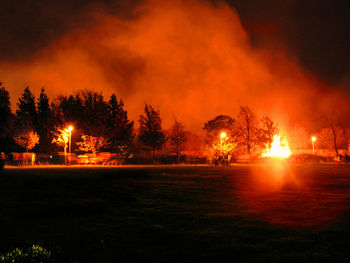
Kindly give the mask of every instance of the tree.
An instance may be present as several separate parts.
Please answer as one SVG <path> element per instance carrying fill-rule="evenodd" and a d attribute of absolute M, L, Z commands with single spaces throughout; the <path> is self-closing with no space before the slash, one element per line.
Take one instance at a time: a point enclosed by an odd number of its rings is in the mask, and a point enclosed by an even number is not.
<path fill-rule="evenodd" d="M 58 95 L 53 101 L 51 104 L 51 109 L 54 122 L 54 126 L 61 126 L 66 123 L 74 123 L 79 121 L 84 118 L 83 117 L 84 112 L 83 107 L 82 107 L 80 98 L 77 96 L 69 95 L 71 96 Z"/>
<path fill-rule="evenodd" d="M 37 104 L 37 122 L 36 129 L 40 137 L 39 146 L 39 151 L 44 152 L 48 152 L 49 147 L 50 143 L 50 132 L 53 128 L 52 126 L 51 115 L 51 111 L 49 103 L 49 100 L 45 92 L 44 88 L 42 88 L 41 91 Z"/>
<path fill-rule="evenodd" d="M 101 93 L 96 92 L 88 90 L 81 90 L 76 93 L 75 98 L 75 108 L 80 110 L 80 111 L 75 118 L 77 125 L 81 130 L 83 134 L 96 137 L 108 137 L 107 122 L 108 110 L 108 106 L 103 97 Z"/>
<path fill-rule="evenodd" d="M 182 122 L 178 121 L 176 117 L 174 117 L 174 123 L 170 130 L 169 135 L 169 142 L 172 148 L 172 149 L 176 154 L 177 159 L 177 163 L 179 163 L 180 156 L 182 151 L 184 147 L 184 143 L 186 142 L 186 134 L 184 128 L 184 126 Z"/>
<path fill-rule="evenodd" d="M 219 115 L 214 118 L 206 122 L 203 128 L 203 129 L 206 133 L 206 136 L 207 144 L 211 145 L 214 141 L 216 141 L 219 135 L 222 131 L 228 132 L 231 138 L 235 137 L 235 130 L 234 132 L 235 125 L 235 121 L 232 117 L 225 115 Z"/>
<path fill-rule="evenodd" d="M 9 147 L 12 141 L 11 137 L 12 137 L 13 124 L 14 118 L 13 114 L 11 113 L 9 92 L 3 86 L 1 82 L 0 83 L 0 152 L 7 151 L 9 150 Z"/>
<path fill-rule="evenodd" d="M 56 126 L 62 126 L 68 123 L 73 126 L 75 131 L 72 139 L 80 134 L 78 138 L 82 135 L 100 138 L 100 137 L 109 138 L 109 130 L 107 125 L 107 121 L 109 113 L 108 109 L 108 105 L 105 101 L 101 93 L 88 90 L 79 90 L 74 95 L 66 96 L 61 95 L 55 98 L 52 107 L 52 113 Z"/>
<path fill-rule="evenodd" d="M 276 124 L 274 123 L 270 117 L 266 116 L 264 116 L 264 117 L 260 119 L 261 127 L 259 130 L 259 140 L 262 145 L 263 146 L 267 146 L 270 151 L 271 149 L 274 136 L 275 135 L 279 132 L 279 131 Z"/>
<path fill-rule="evenodd" d="M 219 115 L 214 118 L 206 122 L 203 129 L 206 133 L 206 137 L 207 153 L 210 159 L 216 163 L 219 162 L 223 163 L 227 161 L 228 162 L 228 158 L 234 154 L 237 149 L 235 123 L 236 122 L 232 117 L 225 115 Z"/>
<path fill-rule="evenodd" d="M 165 142 L 165 134 L 162 129 L 161 123 L 160 112 L 155 110 L 151 105 L 146 104 L 144 110 L 144 114 L 140 115 L 139 122 L 140 126 L 138 138 L 144 145 L 152 150 L 152 155 L 153 163 L 155 163 L 155 159 L 156 151 L 162 147 Z"/>
<path fill-rule="evenodd" d="M 52 143 L 55 143 L 58 147 L 62 147 L 64 150 L 65 156 L 66 154 L 69 141 L 69 130 L 66 129 L 56 128 L 52 131 L 53 136 Z"/>
<path fill-rule="evenodd" d="M 232 156 L 235 152 L 237 148 L 237 142 L 231 138 L 229 138 L 226 136 L 219 137 L 221 138 L 216 139 L 212 144 L 210 149 L 209 150 L 209 156 L 211 160 L 218 164 L 224 164 L 229 165 Z"/>
<path fill-rule="evenodd" d="M 9 92 L 3 87 L 1 81 L 0 84 L 0 137 L 2 137 L 2 138 L 7 136 L 9 132 L 9 127 L 11 115 L 10 103 L 10 99 Z"/>
<path fill-rule="evenodd" d="M 18 108 L 16 112 L 17 122 L 17 127 L 18 127 L 22 130 L 34 130 L 36 126 L 37 116 L 35 100 L 35 98 L 31 91 L 29 87 L 26 87 L 23 94 L 22 95 L 19 99 L 19 100 L 18 104 L 17 102 Z"/>
<path fill-rule="evenodd" d="M 19 135 L 14 138 L 15 142 L 20 146 L 26 149 L 27 152 L 35 147 L 35 145 L 39 143 L 39 138 L 38 134 L 34 131 L 28 131 L 30 132 L 25 132 Z"/>
<path fill-rule="evenodd" d="M 339 156 L 339 148 L 344 147 L 345 131 L 344 125 L 335 117 L 325 116 L 326 124 L 326 128 L 322 129 L 320 135 L 321 139 L 329 148 L 333 148 L 336 154 L 336 156 Z"/>
<path fill-rule="evenodd" d="M 120 151 L 121 148 L 125 148 L 124 146 L 130 143 L 134 136 L 133 132 L 134 122 L 128 119 L 127 112 L 124 108 L 124 104 L 122 100 L 118 101 L 116 95 L 112 94 L 108 104 L 107 128 L 109 135 L 109 140 L 112 150 L 116 152 Z"/>
<path fill-rule="evenodd" d="M 98 137 L 103 136 L 108 137 L 107 121 L 108 111 L 108 106 L 101 93 L 88 90 L 79 90 L 74 95 L 66 96 L 61 95 L 55 98 L 52 108 L 56 121 L 59 125 L 66 123 L 71 123 L 84 134 Z"/>
<path fill-rule="evenodd" d="M 345 130 L 337 128 L 333 130 L 332 128 L 328 127 L 326 128 L 322 128 L 318 134 L 317 136 L 317 140 L 318 148 L 332 149 L 336 152 L 336 156 L 339 156 L 339 149 L 344 148 L 342 149 L 347 149 L 347 140 L 345 132 Z"/>
<path fill-rule="evenodd" d="M 240 145 L 246 148 L 247 154 L 251 155 L 251 151 L 254 146 L 259 142 L 258 135 L 258 123 L 257 119 L 255 115 L 248 106 L 244 106 L 243 108 L 241 105 L 239 113 L 237 117 L 236 126 L 237 134 L 237 138 Z"/>
<path fill-rule="evenodd" d="M 94 156 L 96 153 L 100 151 L 101 148 L 103 148 L 108 145 L 108 139 L 104 137 L 99 137 L 87 135 L 83 135 L 81 136 L 82 142 L 81 142 L 76 143 L 79 145 L 79 149 L 82 151 L 88 152 L 92 152 Z"/>

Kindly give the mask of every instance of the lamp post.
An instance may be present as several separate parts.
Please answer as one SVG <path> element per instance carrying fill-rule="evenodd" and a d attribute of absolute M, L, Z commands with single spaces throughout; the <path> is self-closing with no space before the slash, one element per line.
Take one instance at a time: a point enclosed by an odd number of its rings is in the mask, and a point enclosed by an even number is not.
<path fill-rule="evenodd" d="M 68 130 L 69 134 L 69 165 L 71 162 L 71 138 L 73 127 L 74 126 L 70 125 L 67 130 Z"/>
<path fill-rule="evenodd" d="M 226 138 L 227 135 L 226 132 L 222 131 L 224 132 L 221 132 L 220 136 L 220 140 L 221 146 L 222 146 L 224 138 Z"/>
<path fill-rule="evenodd" d="M 221 164 L 224 165 L 226 156 L 224 155 L 226 155 L 225 152 L 224 141 L 227 136 L 226 132 L 224 131 L 223 130 L 220 134 L 220 143 L 221 159 Z"/>
<path fill-rule="evenodd" d="M 314 136 L 312 136 L 311 141 L 312 139 L 313 151 L 313 156 L 315 153 L 315 145 L 316 137 Z"/>

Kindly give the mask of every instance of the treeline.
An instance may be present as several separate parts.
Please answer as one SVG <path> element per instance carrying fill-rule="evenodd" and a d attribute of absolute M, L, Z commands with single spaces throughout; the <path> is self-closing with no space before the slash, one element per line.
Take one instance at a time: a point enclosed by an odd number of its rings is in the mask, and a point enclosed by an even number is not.
<path fill-rule="evenodd" d="M 141 148 L 152 153 L 153 163 L 156 158 L 156 152 L 164 146 L 167 141 L 169 147 L 179 160 L 183 142 L 185 141 L 185 132 L 183 124 L 176 119 L 172 128 L 166 131 L 162 128 L 160 112 L 150 105 L 145 104 L 144 113 L 140 115 L 138 135 L 136 138 L 134 122 L 129 120 L 127 111 L 122 100 L 117 98 L 114 93 L 107 102 L 102 94 L 89 90 L 81 90 L 69 95 L 59 95 L 51 102 L 43 88 L 37 100 L 28 86 L 18 100 L 16 114 L 11 113 L 9 92 L 1 85 L 0 89 L 0 133 L 1 147 L 0 152 L 23 151 L 33 151 L 39 153 L 46 153 L 65 150 L 68 145 L 68 136 L 71 135 L 74 147 L 73 151 L 87 152 L 95 154 L 101 151 L 106 151 L 116 153 L 127 154 L 130 148 Z M 69 126 L 74 130 L 69 131 Z"/>
<path fill-rule="evenodd" d="M 238 114 L 235 118 L 225 115 L 220 115 L 206 122 L 203 129 L 206 131 L 206 142 L 209 147 L 214 145 L 213 150 L 222 151 L 222 145 L 230 148 L 227 150 L 229 154 L 261 154 L 259 153 L 269 147 L 270 150 L 273 140 L 275 134 L 276 136 L 279 132 L 277 125 L 270 117 L 264 116 L 260 120 L 248 106 L 241 106 Z M 219 136 L 221 132 L 223 136 Z M 215 145 L 219 145 L 216 148 Z"/>
<path fill-rule="evenodd" d="M 186 130 L 182 122 L 175 118 L 172 126 L 166 130 L 162 127 L 160 112 L 151 105 L 145 105 L 144 110 L 138 121 L 140 127 L 135 130 L 135 123 L 129 119 L 127 111 L 122 100 L 114 94 L 106 101 L 102 94 L 89 90 L 81 90 L 69 95 L 58 95 L 51 101 L 43 88 L 41 91 L 39 97 L 35 98 L 29 87 L 25 88 L 17 103 L 17 109 L 15 113 L 11 112 L 9 93 L 0 82 L 0 152 L 10 153 L 9 152 L 32 151 L 38 153 L 47 153 L 67 150 L 69 135 L 71 140 L 72 152 L 88 152 L 94 154 L 103 151 L 127 155 L 131 153 L 136 154 L 141 152 L 151 160 L 156 161 L 157 151 L 167 149 L 166 153 L 172 155 L 178 163 L 183 152 L 188 149 L 189 141 L 196 145 L 207 145 L 205 151 L 211 155 L 219 153 L 234 155 L 256 155 L 271 147 L 273 136 L 279 133 L 277 125 L 270 117 L 266 116 L 260 118 L 247 106 L 241 106 L 237 116 L 220 115 L 204 123 L 205 138 L 201 138 Z M 317 133 L 318 145 L 329 149 L 333 148 L 337 156 L 339 148 L 346 149 L 348 144 L 348 134 L 347 123 L 340 124 L 333 116 L 325 118 L 325 126 Z M 301 128 L 288 131 L 290 143 L 294 149 L 310 148 L 310 134 Z M 221 137 L 221 132 L 225 132 L 225 137 Z M 73 131 L 67 130 L 70 125 Z"/>
<path fill-rule="evenodd" d="M 57 150 L 57 146 L 52 143 L 58 133 L 63 130 L 69 125 L 74 127 L 74 136 L 86 136 L 106 139 L 109 142 L 98 147 L 111 151 L 117 151 L 118 147 L 128 144 L 133 138 L 134 134 L 134 123 L 129 120 L 122 100 L 118 100 L 113 94 L 108 102 L 105 101 L 102 94 L 87 90 L 80 91 L 68 96 L 59 95 L 51 103 L 43 88 L 37 101 L 28 86 L 24 91 L 17 104 L 18 108 L 15 114 L 11 114 L 9 99 L 9 95 L 5 88 L 1 86 L 1 93 L 2 139 L 9 141 L 12 137 L 24 150 L 33 150 L 42 153 Z M 95 152 L 97 144 L 92 146 L 93 151 Z M 5 151 L 9 149 L 1 149 Z"/>
<path fill-rule="evenodd" d="M 51 102 L 43 88 L 37 100 L 28 86 L 18 100 L 16 114 L 11 114 L 9 96 L 5 88 L 1 86 L 1 140 L 6 143 L 2 144 L 1 152 L 20 151 L 32 151 L 40 153 L 46 153 L 67 150 L 69 136 L 72 135 L 73 152 L 81 151 L 95 154 L 101 151 L 126 154 L 133 147 L 133 152 L 142 150 L 150 152 L 154 163 L 156 159 L 157 151 L 166 146 L 172 154 L 176 155 L 176 162 L 180 161 L 181 154 L 185 147 L 189 132 L 185 130 L 183 123 L 175 118 L 172 127 L 167 130 L 163 130 L 160 112 L 150 105 L 146 104 L 144 110 L 139 119 L 139 130 L 135 131 L 134 122 L 129 120 L 127 111 L 122 100 L 117 98 L 114 93 L 107 102 L 102 94 L 89 90 L 81 90 L 69 95 L 59 95 Z M 226 131 L 225 145 L 234 145 L 230 151 L 250 154 L 259 146 L 263 148 L 272 143 L 273 136 L 279 132 L 276 125 L 268 116 L 258 120 L 254 113 L 247 106 L 241 107 L 238 115 L 235 119 L 229 116 L 220 115 L 205 123 L 204 128 L 206 135 L 207 150 L 211 150 L 220 138 L 218 136 L 221 131 Z M 66 130 L 70 125 L 74 131 Z"/>

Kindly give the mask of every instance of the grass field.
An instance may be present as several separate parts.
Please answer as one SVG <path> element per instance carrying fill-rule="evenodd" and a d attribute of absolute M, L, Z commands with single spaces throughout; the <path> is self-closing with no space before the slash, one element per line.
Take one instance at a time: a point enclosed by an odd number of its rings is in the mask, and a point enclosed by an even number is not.
<path fill-rule="evenodd" d="M 0 252 L 34 243 L 59 252 L 68 258 L 83 262 L 240 262 L 269 262 L 273 261 L 294 262 L 317 262 L 324 260 L 343 262 L 350 260 L 350 212 L 350 166 L 318 165 L 302 165 L 298 166 L 261 164 L 257 165 L 238 165 L 227 168 L 217 167 L 173 167 L 169 166 L 151 167 L 95 168 L 45 168 L 5 169 L 0 177 Z"/>

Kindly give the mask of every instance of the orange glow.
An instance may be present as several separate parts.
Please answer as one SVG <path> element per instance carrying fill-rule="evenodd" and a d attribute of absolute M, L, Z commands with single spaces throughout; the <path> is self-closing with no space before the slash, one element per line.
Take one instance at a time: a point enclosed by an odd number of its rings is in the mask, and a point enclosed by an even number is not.
<path fill-rule="evenodd" d="M 314 135 L 312 138 L 312 142 L 315 142 L 316 141 L 316 137 Z"/>
<path fill-rule="evenodd" d="M 68 128 L 69 131 L 72 131 L 73 130 L 73 126 L 71 124 Z"/>
<path fill-rule="evenodd" d="M 0 74 L 11 95 L 13 111 L 15 110 L 17 98 L 23 93 L 20 87 L 29 86 L 37 97 L 42 86 L 48 87 L 47 93 L 51 100 L 57 93 L 70 94 L 76 89 L 92 89 L 98 92 L 102 91 L 106 99 L 113 93 L 123 99 L 130 118 L 136 122 L 146 103 L 158 105 L 165 127 L 172 123 L 174 114 L 178 115 L 188 129 L 196 132 L 202 130 L 203 123 L 213 116 L 225 113 L 235 116 L 239 105 L 251 105 L 258 115 L 268 115 L 281 126 L 296 121 L 302 124 L 309 121 L 310 116 L 318 115 L 322 109 L 326 112 L 336 104 L 343 111 L 347 108 L 347 95 L 340 95 L 337 91 L 302 69 L 292 54 L 288 54 L 283 50 L 253 47 L 238 15 L 225 1 L 213 1 L 218 3 L 212 6 L 211 1 L 191 0 L 169 0 L 165 1 L 145 0 L 135 11 L 135 19 L 124 20 L 100 9 L 86 14 L 92 25 L 74 28 L 53 40 L 46 48 L 34 54 L 32 59 L 9 62 L 0 61 Z"/>
<path fill-rule="evenodd" d="M 328 187 L 337 180 L 331 177 L 322 177 L 321 180 L 325 180 L 328 184 L 320 184 L 319 174 L 315 173 L 313 169 L 295 166 L 284 160 L 277 162 L 269 162 L 251 168 L 250 172 L 245 180 L 238 179 L 237 177 L 232 177 L 234 190 L 239 192 L 240 199 L 243 203 L 242 208 L 249 214 L 253 214 L 265 221 L 274 224 L 294 228 L 316 226 L 328 224 L 337 220 L 346 210 L 344 195 L 337 193 L 338 190 Z"/>
<path fill-rule="evenodd" d="M 283 140 L 281 143 L 281 139 L 280 136 L 276 135 L 275 135 L 273 139 L 272 145 L 271 149 L 268 149 L 268 147 L 262 155 L 262 157 L 272 157 L 285 158 L 289 158 L 291 154 L 288 144 L 286 140 Z"/>

